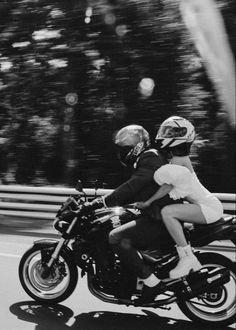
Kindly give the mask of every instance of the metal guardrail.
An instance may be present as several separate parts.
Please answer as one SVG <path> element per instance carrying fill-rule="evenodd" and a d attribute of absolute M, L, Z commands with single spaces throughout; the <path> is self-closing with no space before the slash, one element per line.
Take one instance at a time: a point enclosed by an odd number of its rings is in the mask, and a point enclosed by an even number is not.
<path fill-rule="evenodd" d="M 48 219 L 54 218 L 57 211 L 69 195 L 74 195 L 79 193 L 75 189 L 62 187 L 36 187 L 30 186 L 8 185 L 0 185 L 0 215 L 27 216 Z M 216 193 L 215 195 L 222 201 L 225 212 L 231 214 L 235 214 L 236 194 Z M 95 189 L 83 189 L 88 197 L 92 199 L 95 195 Z M 96 193 L 99 196 L 112 192 L 112 189 L 98 189 Z"/>
<path fill-rule="evenodd" d="M 78 194 L 76 190 L 72 188 L 58 187 L 39 187 L 15 185 L 0 185 L 0 215 L 5 215 L 21 217 L 29 217 L 45 219 L 53 219 L 57 211 L 68 196 Z M 220 193 L 214 193 L 223 203 L 224 211 L 228 214 L 235 214 L 236 194 Z M 98 189 L 96 192 L 97 196 L 105 195 L 113 191 L 110 189 Z M 92 199 L 95 195 L 95 189 L 83 189 L 88 197 Z"/>
<path fill-rule="evenodd" d="M 21 217 L 26 218 L 30 218 L 46 220 L 53 220 L 57 211 L 61 205 L 70 195 L 79 194 L 75 189 L 62 187 L 39 187 L 15 185 L 0 185 L 0 216 L 7 216 L 19 218 Z M 236 194 L 220 193 L 215 193 L 216 196 L 222 201 L 225 213 L 230 214 L 236 214 L 235 210 L 236 200 Z M 224 241 L 220 241 L 210 245 L 201 249 L 214 250 L 228 252 L 235 254 L 235 246 L 230 242 Z M 95 198 L 95 189 L 84 189 L 88 199 Z M 96 196 L 101 196 L 114 191 L 110 189 L 98 189 L 96 192 Z"/>
<path fill-rule="evenodd" d="M 54 219 L 57 211 L 61 205 L 70 195 L 75 195 L 79 192 L 72 188 L 58 187 L 35 187 L 31 186 L 11 185 L 0 185 L 0 215 L 4 215 L 22 217 L 30 217 L 40 219 Z M 83 189 L 89 199 L 94 198 L 95 194 L 95 189 Z M 99 197 L 113 191 L 110 189 L 98 189 L 96 193 Z"/>

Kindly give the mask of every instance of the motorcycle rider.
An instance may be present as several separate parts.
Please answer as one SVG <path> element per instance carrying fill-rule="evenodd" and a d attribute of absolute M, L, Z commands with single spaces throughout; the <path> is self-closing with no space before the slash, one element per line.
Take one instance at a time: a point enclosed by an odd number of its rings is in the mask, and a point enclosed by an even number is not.
<path fill-rule="evenodd" d="M 121 206 L 129 203 L 133 203 L 141 200 L 145 200 L 152 196 L 159 186 L 153 179 L 154 172 L 163 165 L 167 163 L 166 159 L 154 149 L 151 150 L 149 133 L 141 126 L 137 125 L 129 125 L 119 130 L 115 137 L 115 143 L 119 160 L 125 165 L 133 169 L 133 173 L 128 181 L 122 184 L 111 193 L 105 196 L 96 199 L 90 203 L 85 204 L 86 210 L 94 210 L 98 208 L 105 207 Z M 160 211 L 162 207 L 174 202 L 167 195 L 156 203 L 155 202 L 143 212 L 141 217 L 112 230 L 109 235 L 109 240 L 114 252 L 118 254 L 120 258 L 139 278 L 143 279 L 144 284 L 141 297 L 139 301 L 143 303 L 147 303 L 152 302 L 157 295 L 165 290 L 164 284 L 153 274 L 151 269 L 144 263 L 140 254 L 137 250 L 143 248 L 151 248 L 156 246 L 157 242 L 164 247 L 165 244 L 173 244 L 173 242 L 168 234 L 162 221 Z"/>
<path fill-rule="evenodd" d="M 220 219 L 223 215 L 223 206 L 216 196 L 211 193 L 200 183 L 194 170 L 189 156 L 191 146 L 195 138 L 195 128 L 187 119 L 177 116 L 172 116 L 165 120 L 161 125 L 157 134 L 156 141 L 156 145 L 157 149 L 166 151 L 168 155 L 169 163 L 156 170 L 154 174 L 154 179 L 160 186 L 157 192 L 150 198 L 144 202 L 136 203 L 136 207 L 140 209 L 144 209 L 160 198 L 168 194 L 174 200 L 184 198 L 188 203 L 171 205 L 165 206 L 161 211 L 163 221 L 170 234 L 177 244 L 176 247 L 179 258 L 179 262 L 175 268 L 170 271 L 170 278 L 174 279 L 185 276 L 192 270 L 196 271 L 201 268 L 201 264 L 193 253 L 190 245 L 186 240 L 181 222 L 188 222 L 200 224 L 207 224 L 212 223 Z"/>

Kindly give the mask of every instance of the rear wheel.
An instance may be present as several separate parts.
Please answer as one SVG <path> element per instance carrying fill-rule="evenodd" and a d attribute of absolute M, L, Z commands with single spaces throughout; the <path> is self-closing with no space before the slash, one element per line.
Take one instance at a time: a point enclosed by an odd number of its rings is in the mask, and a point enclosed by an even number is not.
<path fill-rule="evenodd" d="M 198 258 L 202 265 L 210 271 L 216 268 L 227 268 L 230 273 L 230 281 L 222 286 L 212 289 L 211 292 L 207 292 L 202 294 L 195 298 L 183 302 L 177 303 L 182 312 L 190 319 L 194 321 L 210 325 L 223 326 L 229 325 L 235 322 L 236 304 L 235 297 L 236 279 L 235 268 L 235 264 L 230 260 L 222 255 L 214 253 L 201 253 Z"/>
<path fill-rule="evenodd" d="M 49 273 L 46 278 L 43 275 L 45 268 L 45 263 L 42 259 L 42 253 L 49 251 L 49 248 L 42 248 L 34 246 L 24 253 L 19 265 L 19 277 L 22 285 L 27 294 L 35 300 L 44 303 L 58 303 L 63 301 L 71 295 L 77 285 L 78 277 L 78 271 L 76 266 L 65 252 L 61 251 L 57 261 L 56 259 Z"/>

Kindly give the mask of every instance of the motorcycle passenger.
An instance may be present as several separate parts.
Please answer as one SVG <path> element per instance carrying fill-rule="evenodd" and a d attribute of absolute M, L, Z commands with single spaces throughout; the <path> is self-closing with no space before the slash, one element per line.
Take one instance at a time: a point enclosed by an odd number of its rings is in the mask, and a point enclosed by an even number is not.
<path fill-rule="evenodd" d="M 167 163 L 166 159 L 154 149 L 150 148 L 150 140 L 148 132 L 141 126 L 137 125 L 130 125 L 119 130 L 115 137 L 115 143 L 117 150 L 119 160 L 125 165 L 133 169 L 133 173 L 130 179 L 118 187 L 110 194 L 94 200 L 88 207 L 94 209 L 104 207 L 122 206 L 126 204 L 148 199 L 157 190 L 159 186 L 153 179 L 154 172 L 163 165 Z M 138 277 L 143 279 L 144 284 L 140 301 L 143 303 L 152 302 L 156 296 L 164 290 L 164 284 L 153 274 L 151 269 L 144 263 L 138 249 L 155 247 L 158 242 L 164 246 L 167 242 L 174 244 L 167 232 L 161 220 L 161 216 L 160 211 L 162 207 L 174 202 L 167 195 L 156 203 L 155 202 L 143 212 L 141 217 L 112 230 L 109 235 L 109 240 L 114 252 L 118 254 L 120 258 Z"/>
<path fill-rule="evenodd" d="M 188 203 L 169 205 L 162 208 L 161 213 L 163 221 L 168 231 L 176 243 L 176 248 L 180 259 L 176 267 L 170 271 L 170 278 L 175 279 L 187 275 L 191 270 L 196 271 L 201 268 L 201 264 L 193 253 L 190 244 L 187 243 L 181 222 L 188 222 L 200 224 L 207 224 L 212 223 L 220 219 L 223 215 L 223 207 L 220 201 L 201 184 L 196 175 L 189 157 L 190 149 L 195 137 L 195 130 L 192 124 L 187 120 L 181 117 L 173 116 L 164 121 L 161 125 L 157 134 L 156 140 L 157 146 L 160 150 L 165 150 L 169 156 L 169 163 L 156 170 L 154 174 L 154 179 L 160 186 L 157 192 L 150 198 L 144 202 L 136 203 L 136 208 L 143 209 L 150 206 L 155 201 L 161 198 L 167 194 L 174 200 L 184 198 Z"/>

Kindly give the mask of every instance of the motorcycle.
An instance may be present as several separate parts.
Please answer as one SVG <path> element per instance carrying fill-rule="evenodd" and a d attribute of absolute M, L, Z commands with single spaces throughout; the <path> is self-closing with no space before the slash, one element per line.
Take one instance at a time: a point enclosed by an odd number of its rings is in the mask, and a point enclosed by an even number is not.
<path fill-rule="evenodd" d="M 189 226 L 185 227 L 185 233 L 194 248 L 194 252 L 203 266 L 200 270 L 178 279 L 172 279 L 168 278 L 169 271 L 175 267 L 179 260 L 171 239 L 167 237 L 163 238 L 163 244 L 155 250 L 146 250 L 140 251 L 144 261 L 152 267 L 154 274 L 164 282 L 167 290 L 155 298 L 154 302 L 143 305 L 139 303 L 143 282 L 122 263 L 118 256 L 111 249 L 108 242 L 108 234 L 112 229 L 138 217 L 137 211 L 132 206 L 107 208 L 89 212 L 83 212 L 83 206 L 88 198 L 81 187 L 77 188 L 78 194 L 70 196 L 61 207 L 56 216 L 54 226 L 61 236 L 60 240 L 50 239 L 44 239 L 35 241 L 22 257 L 19 266 L 19 277 L 22 286 L 29 296 L 40 303 L 51 304 L 62 302 L 72 294 L 76 287 L 78 279 L 78 267 L 81 271 L 81 278 L 86 274 L 88 288 L 93 295 L 105 302 L 130 306 L 170 309 L 169 304 L 176 303 L 184 314 L 193 321 L 211 325 L 229 325 L 235 322 L 236 303 L 234 294 L 236 281 L 235 263 L 220 253 L 201 251 L 197 248 L 207 245 L 216 240 L 231 240 L 235 245 L 236 220 L 235 216 L 226 216 L 213 224 Z"/>

